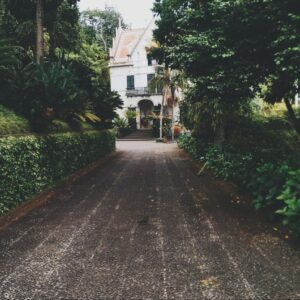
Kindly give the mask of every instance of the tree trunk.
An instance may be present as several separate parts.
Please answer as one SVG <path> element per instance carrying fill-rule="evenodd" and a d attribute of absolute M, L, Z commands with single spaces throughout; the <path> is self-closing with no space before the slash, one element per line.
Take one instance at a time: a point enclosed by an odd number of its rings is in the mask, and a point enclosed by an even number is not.
<path fill-rule="evenodd" d="M 164 101 L 165 93 L 163 90 L 163 95 L 161 107 L 160 112 L 160 136 L 159 136 L 161 140 L 163 137 L 163 113 Z"/>
<path fill-rule="evenodd" d="M 43 62 L 44 54 L 44 41 L 43 22 L 43 16 L 44 11 L 43 0 L 37 0 L 36 5 L 36 60 L 38 64 L 42 63 Z"/>
<path fill-rule="evenodd" d="M 175 139 L 174 137 L 174 133 L 175 119 L 174 121 L 175 117 L 175 91 L 174 86 L 171 87 L 172 101 L 172 122 L 171 127 L 172 141 L 173 143 Z"/>
<path fill-rule="evenodd" d="M 288 99 L 284 99 L 285 104 L 287 108 L 289 116 L 291 120 L 298 135 L 300 136 L 300 122 L 297 118 L 290 102 Z"/>
<path fill-rule="evenodd" d="M 172 135 L 172 141 L 173 143 L 175 139 L 175 135 L 174 133 L 175 127 L 174 129 L 175 125 L 174 115 L 175 107 L 175 102 L 173 98 L 172 109 L 172 129 L 171 127 Z"/>

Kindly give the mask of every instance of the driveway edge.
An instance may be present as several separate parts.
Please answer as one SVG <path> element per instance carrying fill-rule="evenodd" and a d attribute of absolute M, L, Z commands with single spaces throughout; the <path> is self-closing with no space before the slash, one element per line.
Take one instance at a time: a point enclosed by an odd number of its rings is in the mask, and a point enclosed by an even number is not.
<path fill-rule="evenodd" d="M 41 206 L 46 203 L 61 190 L 67 186 L 75 182 L 84 176 L 95 170 L 110 161 L 121 155 L 122 151 L 116 151 L 107 155 L 99 160 L 88 165 L 82 169 L 69 176 L 69 177 L 58 182 L 58 183 L 42 192 L 33 198 L 29 199 L 7 213 L 0 217 L 0 231 L 6 228 L 10 225 L 24 216 L 34 209 Z"/>

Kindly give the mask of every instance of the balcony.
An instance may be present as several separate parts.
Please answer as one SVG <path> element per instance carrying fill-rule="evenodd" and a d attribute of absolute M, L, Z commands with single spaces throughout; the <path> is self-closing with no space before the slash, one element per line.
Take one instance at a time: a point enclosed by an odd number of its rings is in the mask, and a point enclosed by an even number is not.
<path fill-rule="evenodd" d="M 126 96 L 129 97 L 141 97 L 157 95 L 162 95 L 162 91 L 161 89 L 157 89 L 157 90 L 153 92 L 152 90 L 151 93 L 148 87 L 142 87 L 144 88 L 140 88 L 128 89 L 126 91 Z"/>

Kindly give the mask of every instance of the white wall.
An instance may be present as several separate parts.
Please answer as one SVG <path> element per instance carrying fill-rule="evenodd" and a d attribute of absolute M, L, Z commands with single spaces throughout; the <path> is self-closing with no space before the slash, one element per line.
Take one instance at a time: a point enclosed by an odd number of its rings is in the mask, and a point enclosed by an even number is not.
<path fill-rule="evenodd" d="M 123 109 L 118 111 L 119 115 L 123 115 L 126 110 L 130 107 L 138 108 L 138 103 L 142 100 L 151 100 L 155 107 L 162 103 L 162 95 L 157 95 L 146 97 L 126 97 L 127 83 L 127 76 L 134 75 L 135 79 L 135 88 L 147 88 L 148 84 L 147 79 L 147 74 L 155 74 L 155 66 L 148 66 L 148 61 L 145 47 L 150 44 L 149 43 L 152 39 L 152 28 L 149 27 L 147 31 L 133 53 L 129 63 L 126 65 L 122 65 L 118 66 L 114 65 L 110 67 L 111 85 L 111 89 L 118 92 L 124 102 Z"/>

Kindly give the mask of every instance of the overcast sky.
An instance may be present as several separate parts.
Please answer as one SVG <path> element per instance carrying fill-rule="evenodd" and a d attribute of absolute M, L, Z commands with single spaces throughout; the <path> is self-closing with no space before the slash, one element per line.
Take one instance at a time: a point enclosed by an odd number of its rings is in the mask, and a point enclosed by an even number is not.
<path fill-rule="evenodd" d="M 104 9 L 106 4 L 108 6 L 114 7 L 121 13 L 125 20 L 125 22 L 135 28 L 138 27 L 143 27 L 149 23 L 151 19 L 153 14 L 151 10 L 152 6 L 153 6 L 154 0 L 80 0 L 79 4 L 80 10 L 93 9 L 97 8 Z"/>

